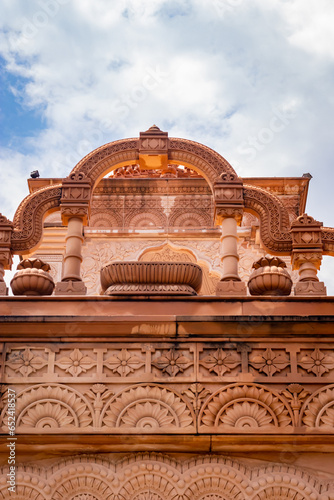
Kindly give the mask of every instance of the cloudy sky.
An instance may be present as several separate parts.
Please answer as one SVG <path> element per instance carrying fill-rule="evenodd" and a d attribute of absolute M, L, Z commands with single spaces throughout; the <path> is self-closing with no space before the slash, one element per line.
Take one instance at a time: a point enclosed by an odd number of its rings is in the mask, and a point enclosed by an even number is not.
<path fill-rule="evenodd" d="M 38 169 L 42 177 L 64 177 L 85 154 L 104 143 L 126 137 L 133 137 L 155 123 L 172 136 L 188 138 L 211 146 L 229 160 L 240 176 L 299 176 L 308 172 L 312 174 L 307 212 L 328 226 L 334 226 L 333 159 L 334 149 L 332 135 L 334 108 L 334 0 L 0 0 L 1 127 L 0 148 L 0 212 L 11 218 L 18 204 L 27 193 L 26 180 L 32 170 Z M 334 296 L 334 258 L 325 258 L 321 274 Z"/>

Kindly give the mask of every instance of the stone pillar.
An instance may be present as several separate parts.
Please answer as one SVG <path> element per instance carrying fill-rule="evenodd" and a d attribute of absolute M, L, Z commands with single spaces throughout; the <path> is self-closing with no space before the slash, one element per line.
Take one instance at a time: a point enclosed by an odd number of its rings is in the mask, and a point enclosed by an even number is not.
<path fill-rule="evenodd" d="M 55 295 L 85 295 L 87 290 L 86 286 L 82 280 L 80 271 L 82 259 L 81 251 L 83 240 L 83 227 L 88 223 L 90 195 L 90 182 L 81 172 L 72 175 L 63 181 L 61 205 L 61 211 L 63 224 L 68 226 L 66 241 L 66 249 L 64 257 L 62 281 L 57 283 L 55 289 Z"/>
<path fill-rule="evenodd" d="M 326 295 L 326 288 L 323 282 L 320 282 L 316 272 L 320 269 L 322 258 L 322 244 L 321 231 L 322 223 L 315 220 L 305 213 L 294 221 L 291 226 L 291 233 L 293 242 L 292 263 L 293 270 L 299 270 L 299 280 L 294 289 L 294 294 L 298 296 L 305 295 L 317 295 L 321 296 Z"/>
<path fill-rule="evenodd" d="M 223 219 L 221 227 L 222 229 L 221 242 L 222 258 L 223 274 L 222 281 L 226 281 L 230 280 L 235 281 L 241 281 L 238 272 L 238 262 L 239 260 L 237 244 L 238 239 L 237 232 L 237 223 L 236 219 L 231 217 Z"/>
<path fill-rule="evenodd" d="M 73 217 L 68 220 L 68 229 L 66 239 L 66 252 L 64 257 L 63 276 L 62 281 L 81 281 L 81 277 L 80 270 L 82 260 L 81 249 L 83 241 L 83 222 L 82 218 L 77 217 Z"/>
<path fill-rule="evenodd" d="M 10 270 L 12 265 L 11 242 L 11 237 L 13 229 L 13 223 L 0 213 L 0 295 L 8 295 L 8 289 L 4 280 L 4 275 L 6 269 Z"/>
<path fill-rule="evenodd" d="M 239 259 L 237 242 L 238 242 L 237 228 L 241 223 L 243 212 L 243 190 L 242 181 L 236 175 L 228 173 L 222 175 L 219 181 L 215 183 L 214 187 L 215 203 L 215 217 L 216 223 L 220 224 L 222 229 L 221 244 L 221 255 L 222 259 L 223 275 L 217 286 L 216 294 L 221 296 L 240 295 L 246 295 L 247 291 L 246 283 L 242 282 L 238 273 L 238 263 Z"/>

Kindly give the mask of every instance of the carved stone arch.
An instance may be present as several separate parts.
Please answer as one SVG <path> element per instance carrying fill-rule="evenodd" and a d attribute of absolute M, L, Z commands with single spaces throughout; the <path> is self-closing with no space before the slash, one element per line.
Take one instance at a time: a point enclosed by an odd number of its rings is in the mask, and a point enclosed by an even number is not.
<path fill-rule="evenodd" d="M 45 217 L 54 211 L 59 210 L 61 195 L 61 184 L 45 187 L 28 195 L 20 204 L 14 216 L 14 230 L 12 234 L 12 250 L 14 254 L 22 254 L 27 251 L 31 252 L 39 243 L 43 234 L 43 221 Z"/>
<path fill-rule="evenodd" d="M 167 219 L 165 215 L 161 212 L 156 210 L 146 209 L 142 211 L 138 210 L 130 211 L 126 216 L 124 222 L 124 228 L 153 228 L 166 227 L 167 223 Z"/>
<path fill-rule="evenodd" d="M 36 432 L 42 428 L 44 433 L 51 432 L 56 428 L 62 428 L 62 432 L 72 432 L 74 427 L 85 428 L 93 424 L 93 410 L 90 404 L 83 395 L 74 389 L 61 384 L 51 383 L 49 384 L 39 384 L 25 389 L 17 395 L 16 413 L 17 415 L 17 432 L 20 433 L 33 430 Z M 7 408 L 5 408 L 3 414 L 4 423 L 6 420 L 6 416 Z"/>
<path fill-rule="evenodd" d="M 262 242 L 265 248 L 270 254 L 276 255 L 290 255 L 292 248 L 292 238 L 290 232 L 290 226 L 289 215 L 287 210 L 279 199 L 274 195 L 261 188 L 252 186 L 244 185 L 243 190 L 245 211 L 256 215 L 260 220 L 260 233 Z"/>
<path fill-rule="evenodd" d="M 274 391 L 263 385 L 250 383 L 246 384 L 237 383 L 225 386 L 212 395 L 204 404 L 199 415 L 199 425 L 202 430 L 217 429 L 221 432 L 238 432 L 257 433 L 259 428 L 274 429 L 281 428 L 281 432 L 286 428 L 291 428 L 292 422 L 292 413 L 291 408 L 287 406 L 284 400 Z"/>
<path fill-rule="evenodd" d="M 194 432 L 194 414 L 192 409 L 179 393 L 169 388 L 155 384 L 141 384 L 129 387 L 114 396 L 105 406 L 101 416 L 102 426 L 111 428 L 115 431 L 135 429 L 143 433 L 156 433 L 167 432 L 169 428 L 184 433 Z"/>
<path fill-rule="evenodd" d="M 224 173 L 230 173 L 235 174 L 233 167 L 218 153 L 204 145 L 196 142 L 180 138 L 169 138 L 168 157 L 169 161 L 187 166 L 201 173 L 207 180 L 212 188 L 215 181 Z M 113 170 L 127 164 L 138 162 L 139 156 L 139 139 L 131 138 L 133 139 L 125 139 L 106 144 L 96 149 L 84 157 L 74 168 L 71 173 L 81 172 L 91 179 L 93 187 L 99 182 L 99 180 Z"/>

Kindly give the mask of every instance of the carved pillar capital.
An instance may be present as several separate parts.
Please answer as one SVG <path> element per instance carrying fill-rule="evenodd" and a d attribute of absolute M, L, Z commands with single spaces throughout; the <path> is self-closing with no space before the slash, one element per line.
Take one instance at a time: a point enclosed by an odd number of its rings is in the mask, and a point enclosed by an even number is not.
<path fill-rule="evenodd" d="M 88 224 L 90 208 L 91 188 L 91 180 L 81 172 L 75 172 L 63 180 L 62 185 L 61 209 L 62 221 L 64 225 L 68 225 L 68 221 L 73 217 L 81 219 L 84 225 Z"/>
<path fill-rule="evenodd" d="M 213 187 L 214 193 L 214 197 L 215 211 L 214 216 L 216 224 L 221 225 L 223 220 L 227 218 L 234 218 L 240 226 L 242 220 L 244 204 L 243 195 L 243 185 L 242 180 L 232 173 L 223 173 L 218 181 L 216 181 Z"/>
<path fill-rule="evenodd" d="M 295 295 L 326 295 L 326 290 L 324 283 L 320 282 L 317 276 L 317 272 L 320 268 L 323 254 L 322 233 L 322 223 L 304 213 L 294 221 L 291 226 L 291 232 L 293 248 L 291 257 L 292 263 L 292 268 L 299 271 L 300 278 L 295 287 Z"/>
<path fill-rule="evenodd" d="M 291 224 L 291 228 L 290 232 L 292 237 L 293 252 L 298 252 L 306 250 L 313 250 L 322 251 L 322 238 L 321 234 L 322 222 L 317 221 L 311 217 L 306 214 L 301 215 Z"/>

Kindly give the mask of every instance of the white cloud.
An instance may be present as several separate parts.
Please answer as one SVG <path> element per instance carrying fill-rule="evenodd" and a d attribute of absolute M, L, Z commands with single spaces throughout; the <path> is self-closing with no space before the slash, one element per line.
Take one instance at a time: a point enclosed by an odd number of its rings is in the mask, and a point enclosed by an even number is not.
<path fill-rule="evenodd" d="M 2 182 L 0 186 L 1 210 L 9 216 L 26 193 L 25 179 L 33 169 L 38 168 L 43 176 L 65 176 L 82 156 L 103 143 L 124 137 L 136 136 L 155 122 L 173 135 L 197 140 L 217 150 L 235 166 L 240 175 L 286 175 L 297 176 L 309 171 L 314 177 L 310 185 L 309 213 L 329 225 L 334 225 L 333 176 L 332 170 L 333 144 L 331 135 L 333 110 L 333 32 L 331 22 L 334 6 L 332 0 L 258 0 L 251 2 L 244 0 L 216 0 L 211 3 L 204 0 L 100 0 L 93 2 L 89 0 L 2 0 L 0 8 L 0 17 L 3 27 L 0 39 L 0 54 L 4 58 L 8 72 L 25 78 L 22 88 L 12 88 L 27 110 L 38 110 L 45 122 L 45 128 L 22 141 L 22 153 L 5 149 L 1 153 Z M 295 116 L 277 132 L 276 114 L 288 107 L 293 107 Z M 252 148 L 253 154 L 245 153 L 245 145 Z M 255 138 L 257 146 L 248 146 Z"/>

